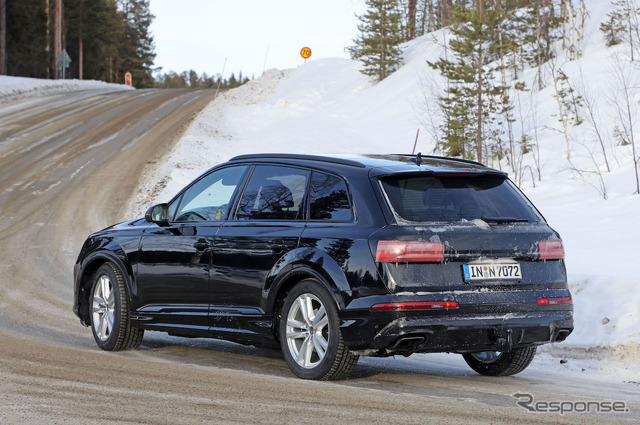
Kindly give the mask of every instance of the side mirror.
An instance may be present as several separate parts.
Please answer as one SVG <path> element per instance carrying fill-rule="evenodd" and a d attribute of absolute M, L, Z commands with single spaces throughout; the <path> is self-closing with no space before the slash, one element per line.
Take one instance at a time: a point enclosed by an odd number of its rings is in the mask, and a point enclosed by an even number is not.
<path fill-rule="evenodd" d="M 169 226 L 169 219 L 168 204 L 164 203 L 162 204 L 154 205 L 148 209 L 145 215 L 145 220 L 151 223 L 155 223 L 161 226 Z"/>

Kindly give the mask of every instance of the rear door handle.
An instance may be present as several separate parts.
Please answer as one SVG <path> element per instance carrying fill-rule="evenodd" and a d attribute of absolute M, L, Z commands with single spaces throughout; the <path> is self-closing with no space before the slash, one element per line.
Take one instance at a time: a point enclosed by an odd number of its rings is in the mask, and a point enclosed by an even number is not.
<path fill-rule="evenodd" d="M 193 244 L 194 248 L 195 248 L 200 251 L 204 250 L 210 247 L 210 244 L 205 239 L 201 239 L 199 240 Z"/>
<path fill-rule="evenodd" d="M 289 245 L 283 240 L 281 239 L 277 239 L 272 243 L 271 247 L 274 253 L 278 254 L 284 252 L 284 250 L 288 248 Z"/>

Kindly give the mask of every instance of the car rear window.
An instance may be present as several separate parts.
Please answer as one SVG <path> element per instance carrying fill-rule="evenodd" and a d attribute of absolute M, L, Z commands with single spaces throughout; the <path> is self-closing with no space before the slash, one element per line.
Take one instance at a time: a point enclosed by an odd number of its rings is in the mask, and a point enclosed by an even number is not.
<path fill-rule="evenodd" d="M 514 220 L 519 221 L 538 222 L 542 219 L 530 203 L 526 200 L 506 177 L 499 175 L 450 176 L 424 175 L 396 175 L 383 177 L 380 181 L 395 214 L 404 220 L 414 222 L 459 222 L 485 218 Z"/>
<path fill-rule="evenodd" d="M 311 187 L 310 218 L 312 220 L 351 221 L 352 215 L 346 183 L 341 178 L 323 173 L 313 172 L 312 176 Z"/>

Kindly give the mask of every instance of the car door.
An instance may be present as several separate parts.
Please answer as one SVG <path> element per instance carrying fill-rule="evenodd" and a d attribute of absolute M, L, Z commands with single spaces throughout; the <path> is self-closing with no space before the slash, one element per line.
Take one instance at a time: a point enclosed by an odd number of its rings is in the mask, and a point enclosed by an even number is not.
<path fill-rule="evenodd" d="M 177 326 L 191 329 L 195 332 L 208 330 L 208 312 L 210 300 L 210 282 L 211 246 L 221 224 L 227 216 L 234 194 L 248 166 L 232 166 L 215 170 L 197 180 L 169 205 L 169 226 L 152 225 L 144 233 L 141 243 L 137 273 L 138 313 L 146 327 L 165 330 Z"/>
<path fill-rule="evenodd" d="M 296 248 L 305 223 L 305 194 L 310 172 L 301 168 L 273 165 L 257 165 L 252 172 L 241 197 L 237 204 L 235 213 L 223 225 L 216 236 L 213 251 L 211 325 L 215 330 L 222 331 L 239 328 L 249 332 L 263 312 L 261 304 L 265 284 L 278 272 L 278 262 L 282 263 L 285 257 L 292 255 Z"/>

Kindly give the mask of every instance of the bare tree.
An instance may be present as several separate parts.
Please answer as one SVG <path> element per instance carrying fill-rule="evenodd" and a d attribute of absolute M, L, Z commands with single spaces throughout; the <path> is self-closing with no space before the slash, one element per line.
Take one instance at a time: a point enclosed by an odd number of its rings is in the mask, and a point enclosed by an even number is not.
<path fill-rule="evenodd" d="M 568 20 L 569 34 L 568 48 L 569 52 L 569 60 L 575 60 L 575 36 L 574 17 L 574 13 L 572 4 L 571 0 L 565 0 L 564 3 L 566 16 Z"/>
<path fill-rule="evenodd" d="M 630 49 L 631 61 L 635 60 L 634 59 L 634 50 L 635 50 L 633 34 L 637 31 L 637 26 L 633 24 L 637 21 L 637 15 L 635 5 L 635 0 L 624 0 L 623 8 L 626 14 L 627 23 L 628 41 L 630 45 Z"/>
<path fill-rule="evenodd" d="M 561 19 L 562 25 L 562 51 L 566 50 L 567 46 L 566 25 L 567 23 L 566 10 L 564 6 L 564 3 L 561 3 L 560 10 Z M 565 0 L 560 0 L 563 1 Z"/>
<path fill-rule="evenodd" d="M 595 157 L 594 151 L 588 147 L 585 143 L 579 141 L 579 145 L 583 147 L 594 166 L 594 170 L 587 170 L 578 168 L 573 162 L 569 161 L 572 172 L 573 171 L 586 183 L 591 186 L 602 196 L 604 200 L 608 200 L 608 193 L 599 164 Z M 592 174 L 598 176 L 598 181 L 597 185 L 591 182 L 589 178 Z"/>
<path fill-rule="evenodd" d="M 416 20 L 417 4 L 417 0 L 408 0 L 407 13 L 407 35 L 409 40 L 416 38 Z"/>
<path fill-rule="evenodd" d="M 616 53 L 614 63 L 613 63 L 617 94 L 614 99 L 610 99 L 610 103 L 614 106 L 617 116 L 617 123 L 621 128 L 623 135 L 631 146 L 635 177 L 636 189 L 635 194 L 640 194 L 640 179 L 638 170 L 638 166 L 640 159 L 636 151 L 634 131 L 635 117 L 638 116 L 637 104 L 635 97 L 638 82 L 634 75 L 633 69 L 625 65 L 622 59 Z"/>
<path fill-rule="evenodd" d="M 579 6 L 578 21 L 578 49 L 577 54 L 578 58 L 581 58 L 583 53 L 584 31 L 584 25 L 586 18 L 586 14 L 587 16 L 584 0 L 580 0 Z"/>
<path fill-rule="evenodd" d="M 537 94 L 533 94 L 533 90 L 531 94 L 532 100 L 530 103 L 530 113 L 533 132 L 532 143 L 533 141 L 533 148 L 532 152 L 534 159 L 535 164 L 539 182 L 542 178 L 541 168 L 542 169 L 540 152 L 539 145 L 540 136 L 539 133 L 538 108 Z"/>
<path fill-rule="evenodd" d="M 569 132 L 569 121 L 565 111 L 565 107 L 563 103 L 563 91 L 560 83 L 561 77 L 561 71 L 557 65 L 556 58 L 548 61 L 549 66 L 554 85 L 555 97 L 557 101 L 559 117 L 563 128 L 563 132 L 566 144 L 567 156 L 566 155 L 567 160 L 570 160 L 571 156 Z"/>
<path fill-rule="evenodd" d="M 419 82 L 423 98 L 421 102 L 415 106 L 419 122 L 433 141 L 434 147 L 434 152 L 440 154 L 441 147 L 439 142 L 441 137 L 440 123 L 444 121 L 442 116 L 443 111 L 434 100 L 438 98 L 441 94 L 441 90 L 437 85 L 432 78 L 420 77 Z"/>
<path fill-rule="evenodd" d="M 514 170 L 514 172 L 521 183 L 525 170 L 531 173 L 533 186 L 535 187 L 535 180 L 532 169 L 530 165 L 523 165 L 524 155 L 530 152 L 532 155 L 536 169 L 537 180 L 541 181 L 541 163 L 539 143 L 538 104 L 537 93 L 533 90 L 516 90 L 514 95 L 516 107 L 517 118 L 521 125 L 520 138 L 520 146 L 514 153 L 514 162 L 518 171 Z M 529 94 L 528 99 L 523 98 L 528 91 Z"/>
<path fill-rule="evenodd" d="M 539 7 L 536 7 L 536 36 L 537 62 L 538 67 L 537 69 L 537 73 L 538 89 L 540 90 L 543 88 L 541 71 L 542 61 L 541 59 L 542 55 L 541 49 L 542 47 L 542 33 Z"/>
<path fill-rule="evenodd" d="M 602 23 L 600 28 L 605 34 L 609 46 L 617 44 L 621 39 L 629 44 L 631 61 L 633 61 L 636 53 L 640 48 L 640 23 L 638 14 L 640 13 L 636 0 L 617 0 L 612 2 L 614 8 L 607 15 L 608 20 Z"/>
<path fill-rule="evenodd" d="M 522 144 L 522 142 L 526 143 L 528 136 L 526 135 L 525 124 L 526 118 L 523 113 L 522 94 L 521 90 L 517 90 L 514 96 L 517 107 L 517 112 L 519 116 L 521 139 L 521 147 L 516 151 L 515 141 L 511 137 L 509 140 L 509 161 L 514 174 L 516 178 L 516 185 L 521 185 L 523 175 L 522 168 L 522 164 L 527 146 Z M 535 188 L 535 179 L 533 182 Z"/>
<path fill-rule="evenodd" d="M 434 0 L 426 0 L 425 3 L 425 7 L 426 11 L 428 14 L 428 31 L 431 32 L 436 30 L 436 21 L 434 4 Z M 423 25 L 424 27 L 424 22 Z"/>
<path fill-rule="evenodd" d="M 631 60 L 634 61 L 634 51 L 639 54 L 640 46 L 640 19 L 639 14 L 640 10 L 637 6 L 637 0 L 626 0 L 626 8 L 628 15 L 628 34 L 631 52 Z M 635 35 L 635 41 L 633 40 Z"/>
<path fill-rule="evenodd" d="M 594 99 L 598 98 L 598 96 L 593 96 L 589 89 L 588 89 L 584 83 L 584 78 L 581 70 L 581 80 L 577 89 L 582 99 L 587 112 L 587 119 L 593 130 L 600 145 L 607 172 L 611 172 L 603 135 L 600 129 L 600 121 L 597 109 L 597 105 Z"/>

